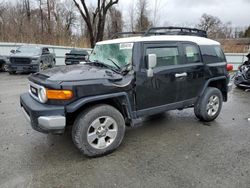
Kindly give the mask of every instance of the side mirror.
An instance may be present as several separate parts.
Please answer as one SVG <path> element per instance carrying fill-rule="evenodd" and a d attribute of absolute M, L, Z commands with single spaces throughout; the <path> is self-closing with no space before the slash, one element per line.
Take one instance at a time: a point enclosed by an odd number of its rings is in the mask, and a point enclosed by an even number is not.
<path fill-rule="evenodd" d="M 16 51 L 12 49 L 10 52 L 10 53 L 14 54 Z"/>
<path fill-rule="evenodd" d="M 147 76 L 149 77 L 153 77 L 153 68 L 155 68 L 157 64 L 157 58 L 156 54 L 149 54 L 147 60 L 147 68 L 148 66 L 147 72 Z"/>

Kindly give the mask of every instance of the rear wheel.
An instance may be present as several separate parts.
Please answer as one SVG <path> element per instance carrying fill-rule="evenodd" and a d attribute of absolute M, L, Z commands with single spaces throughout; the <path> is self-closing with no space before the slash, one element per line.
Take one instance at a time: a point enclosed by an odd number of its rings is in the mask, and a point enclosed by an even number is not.
<path fill-rule="evenodd" d="M 38 72 L 45 70 L 45 66 L 43 62 L 40 62 L 38 68 Z"/>
<path fill-rule="evenodd" d="M 16 71 L 8 71 L 10 75 L 16 74 Z"/>
<path fill-rule="evenodd" d="M 110 153 L 118 147 L 121 143 L 123 139 L 125 131 L 125 124 L 124 119 L 122 115 L 118 110 L 111 106 L 107 105 L 97 105 L 88 109 L 79 115 L 75 122 L 73 126 L 72 133 L 72 138 L 74 143 L 79 150 L 84 154 L 91 157 L 95 157 L 103 155 Z"/>
<path fill-rule="evenodd" d="M 194 110 L 196 117 L 202 121 L 206 121 L 207 122 L 212 121 L 217 118 L 220 112 L 222 107 L 223 99 L 221 91 L 219 89 L 211 87 L 208 87 L 202 96 L 195 105 Z"/>

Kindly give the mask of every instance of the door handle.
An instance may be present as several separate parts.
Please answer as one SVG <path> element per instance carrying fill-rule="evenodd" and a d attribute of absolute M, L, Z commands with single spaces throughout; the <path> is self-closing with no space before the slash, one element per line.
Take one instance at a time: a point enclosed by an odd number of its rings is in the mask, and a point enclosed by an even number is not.
<path fill-rule="evenodd" d="M 175 75 L 176 78 L 185 77 L 187 77 L 187 73 L 185 71 L 184 73 L 176 74 Z"/>

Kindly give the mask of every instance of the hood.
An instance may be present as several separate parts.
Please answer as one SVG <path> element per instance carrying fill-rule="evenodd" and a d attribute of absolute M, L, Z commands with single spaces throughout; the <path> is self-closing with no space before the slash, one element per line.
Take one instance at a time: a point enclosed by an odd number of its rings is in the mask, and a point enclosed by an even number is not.
<path fill-rule="evenodd" d="M 111 81 L 118 81 L 122 80 L 122 75 L 116 73 L 111 70 L 101 67 L 94 66 L 84 64 L 86 65 L 80 65 L 62 66 L 49 69 L 35 74 L 40 75 L 47 77 L 47 80 L 50 81 L 64 82 L 69 81 L 77 81 L 90 80 L 103 79 L 107 79 Z"/>

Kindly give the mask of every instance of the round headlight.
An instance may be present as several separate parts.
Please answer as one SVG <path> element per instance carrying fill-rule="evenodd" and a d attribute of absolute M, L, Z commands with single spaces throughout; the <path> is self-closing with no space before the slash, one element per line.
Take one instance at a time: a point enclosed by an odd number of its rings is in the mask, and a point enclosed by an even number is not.
<path fill-rule="evenodd" d="M 48 98 L 47 99 L 46 89 L 44 88 L 39 88 L 38 95 L 38 99 L 39 97 L 40 102 L 44 103 L 47 102 Z"/>

